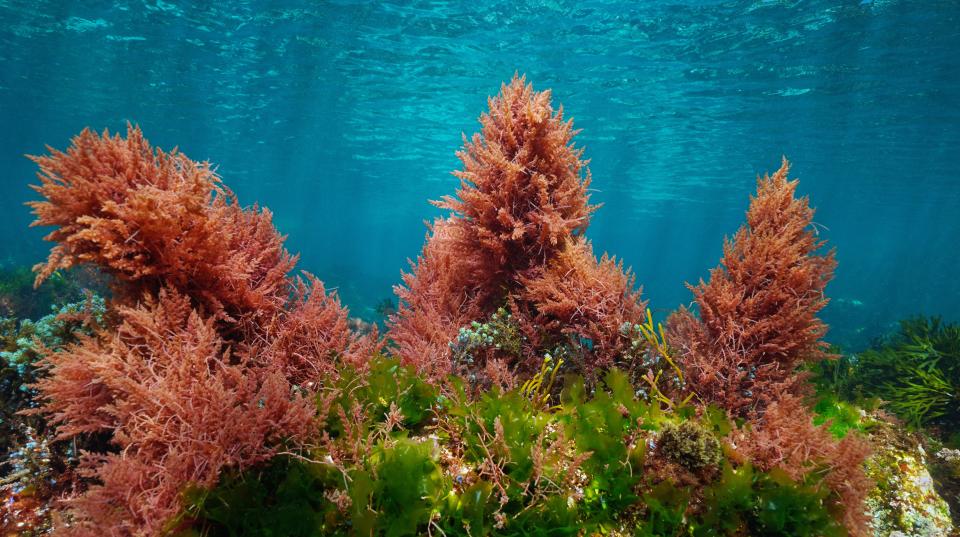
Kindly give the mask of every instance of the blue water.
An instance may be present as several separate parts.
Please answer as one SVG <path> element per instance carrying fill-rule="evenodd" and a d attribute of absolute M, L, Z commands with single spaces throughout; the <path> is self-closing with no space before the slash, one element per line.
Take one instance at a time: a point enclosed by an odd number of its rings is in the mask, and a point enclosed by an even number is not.
<path fill-rule="evenodd" d="M 583 131 L 578 138 L 592 160 L 594 201 L 604 203 L 588 230 L 597 250 L 615 253 L 632 266 L 654 310 L 663 313 L 691 299 L 682 283 L 697 280 L 718 262 L 723 238 L 739 226 L 757 173 L 776 169 L 783 154 L 793 161 L 801 192 L 811 197 L 820 234 L 838 249 L 839 270 L 828 291 L 834 300 L 825 313 L 836 340 L 853 345 L 909 314 L 927 313 L 960 320 L 960 189 L 956 161 L 960 153 L 960 1 L 942 0 L 586 2 L 582 1 L 360 2 L 182 2 L 153 0 L 110 2 L 0 1 L 0 263 L 34 263 L 46 255 L 41 230 L 26 230 L 34 167 L 22 154 L 43 152 L 45 143 L 61 148 L 83 127 L 123 129 L 126 121 L 139 123 L 152 143 L 213 162 L 244 203 L 258 201 L 272 209 L 291 249 L 302 252 L 302 265 L 336 287 L 356 315 L 369 317 L 423 243 L 424 221 L 439 213 L 426 202 L 453 191 L 461 133 L 473 133 L 487 100 L 517 70 L 540 88 L 549 88 Z"/>

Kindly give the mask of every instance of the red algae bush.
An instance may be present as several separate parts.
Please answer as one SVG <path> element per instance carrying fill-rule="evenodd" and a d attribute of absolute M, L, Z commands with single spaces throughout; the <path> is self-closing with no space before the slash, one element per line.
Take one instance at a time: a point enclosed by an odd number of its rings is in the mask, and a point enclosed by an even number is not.
<path fill-rule="evenodd" d="M 252 361 L 252 356 L 233 356 L 212 322 L 191 309 L 187 297 L 162 290 L 155 304 L 150 298 L 137 308 L 118 308 L 119 325 L 109 337 L 92 338 L 76 346 L 48 356 L 47 363 L 51 374 L 36 385 L 48 401 L 44 408 L 62 436 L 109 431 L 116 451 L 83 455 L 83 467 L 96 484 L 78 497 L 69 500 L 78 534 L 109 527 L 122 534 L 126 529 L 155 534 L 180 510 L 179 497 L 185 485 L 214 486 L 223 468 L 243 468 L 269 458 L 273 452 L 268 446 L 303 440 L 314 414 L 309 399 L 291 396 L 291 385 L 278 370 Z"/>
<path fill-rule="evenodd" d="M 700 318 L 684 308 L 674 313 L 668 321 L 671 345 L 679 350 L 687 387 L 703 404 L 714 404 L 726 410 L 731 416 L 747 419 L 738 442 L 753 463 L 764 469 L 779 468 L 799 481 L 816 471 L 824 475 L 824 484 L 840 498 L 844 521 L 853 535 L 866 535 L 868 528 L 863 506 L 870 484 L 864 474 L 863 463 L 871 451 L 864 440 L 851 435 L 838 442 L 825 427 L 814 427 L 812 415 L 800 398 L 812 390 L 801 367 L 831 358 L 822 339 L 828 327 L 815 315 L 828 303 L 824 291 L 836 265 L 832 251 L 820 256 L 817 252 L 824 246 L 812 229 L 813 212 L 806 198 L 795 198 L 797 180 L 787 180 L 789 165 L 785 159 L 776 174 L 759 179 L 756 196 L 752 197 L 745 224 L 725 245 L 721 265 L 711 271 L 710 280 L 692 287 Z"/>
<path fill-rule="evenodd" d="M 297 261 L 283 247 L 283 239 L 273 227 L 269 211 L 243 208 L 206 163 L 196 163 L 177 151 L 169 153 L 152 149 L 138 128 L 130 126 L 126 138 L 84 130 L 65 153 L 51 149 L 51 155 L 31 158 L 40 166 L 40 184 L 33 187 L 45 200 L 30 203 L 37 218 L 33 225 L 55 227 L 45 238 L 56 243 L 46 263 L 36 266 L 38 284 L 55 271 L 82 263 L 93 264 L 116 280 L 116 298 L 128 304 L 140 300 L 145 293 L 155 295 L 163 288 L 175 289 L 189 298 L 207 316 L 242 322 L 274 315 L 284 307 L 289 291 L 286 277 Z"/>
<path fill-rule="evenodd" d="M 579 370 L 589 373 L 612 364 L 631 341 L 621 332 L 622 325 L 641 321 L 645 304 L 633 286 L 633 277 L 611 258 L 596 259 L 583 234 L 596 207 L 589 204 L 590 175 L 582 151 L 572 143 L 576 132 L 561 110 L 553 110 L 549 91 L 537 92 L 521 77 L 516 77 L 489 101 L 489 111 L 480 117 L 481 128 L 457 154 L 464 167 L 454 174 L 462 181 L 456 196 L 448 196 L 434 204 L 453 213 L 433 223 L 421 256 L 396 290 L 401 305 L 391 321 L 388 336 L 396 345 L 400 359 L 439 379 L 457 369 L 451 348 L 460 328 L 485 320 L 500 308 L 506 308 L 523 333 L 524 342 L 516 352 L 489 352 L 470 366 L 482 378 L 490 379 L 536 371 L 545 353 L 571 348 L 579 355 Z"/>
<path fill-rule="evenodd" d="M 36 225 L 53 226 L 50 258 L 36 267 L 38 284 L 62 268 L 91 265 L 113 279 L 105 321 L 64 348 L 41 350 L 38 409 L 62 440 L 99 437 L 103 448 L 80 457 L 81 485 L 59 504 L 56 532 L 66 535 L 382 535 L 840 535 L 865 536 L 870 532 L 863 505 L 869 486 L 861 466 L 870 449 L 856 433 L 836 441 L 825 426 L 815 426 L 805 397 L 810 389 L 801 367 L 829 357 L 822 339 L 827 328 L 816 316 L 826 303 L 824 290 L 836 263 L 812 230 L 812 210 L 787 177 L 787 165 L 759 181 L 743 227 L 726 243 L 722 263 L 692 290 L 698 307 L 678 310 L 658 331 L 630 271 L 607 253 L 598 258 L 585 234 L 596 206 L 589 203 L 590 174 L 571 121 L 521 77 L 516 76 L 488 101 L 479 132 L 463 142 L 459 191 L 435 204 L 451 212 L 430 224 L 422 251 L 395 290 L 400 301 L 385 338 L 351 332 L 347 309 L 311 274 L 291 276 L 298 258 L 287 251 L 267 209 L 243 206 L 208 165 L 150 147 L 138 128 L 129 126 L 126 137 L 83 131 L 68 150 L 33 159 L 40 165 Z"/>
<path fill-rule="evenodd" d="M 317 379 L 330 372 L 338 358 L 357 365 L 377 347 L 376 334 L 362 337 L 349 332 L 346 312 L 334 295 L 328 295 L 319 281 L 290 277 L 296 258 L 287 252 L 267 210 L 242 208 L 206 163 L 196 163 L 179 153 L 153 150 L 136 127 L 130 126 L 126 138 L 84 131 L 67 151 L 33 159 L 40 165 L 40 185 L 34 188 L 45 198 L 32 204 L 39 225 L 56 226 L 46 238 L 56 243 L 47 262 L 37 266 L 38 283 L 58 269 L 90 263 L 113 278 L 112 314 L 105 327 L 58 352 L 49 352 L 40 363 L 47 375 L 36 384 L 43 411 L 63 438 L 100 433 L 109 436 L 109 450 L 83 455 L 80 467 L 92 484 L 67 502 L 62 532 L 83 535 L 110 529 L 113 534 L 158 535 L 182 507 L 179 495 L 187 485 L 213 486 L 223 468 L 242 468 L 269 458 L 278 448 L 298 445 L 311 426 L 315 410 L 310 394 Z"/>
<path fill-rule="evenodd" d="M 699 396 L 719 405 L 736 415 L 746 416 L 760 409 L 784 392 L 797 393 L 800 379 L 796 373 L 798 366 L 827 358 L 823 339 L 827 326 L 815 316 L 829 302 L 823 293 L 836 265 L 832 251 L 820 256 L 816 252 L 824 246 L 812 229 L 813 212 L 806 198 L 794 197 L 797 181 L 787 180 L 789 165 L 785 159 L 776 174 L 759 179 L 756 196 L 751 199 L 746 222 L 725 245 L 721 265 L 711 271 L 709 282 L 692 287 L 700 318 L 685 309 L 676 312 L 669 321 L 673 344 L 682 351 L 688 380 Z"/>

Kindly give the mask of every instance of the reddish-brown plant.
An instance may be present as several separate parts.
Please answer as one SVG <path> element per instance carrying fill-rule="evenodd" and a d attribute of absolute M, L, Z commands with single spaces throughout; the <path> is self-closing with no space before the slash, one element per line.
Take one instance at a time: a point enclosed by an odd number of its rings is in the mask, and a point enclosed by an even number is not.
<path fill-rule="evenodd" d="M 816 253 L 823 245 L 812 227 L 813 212 L 806 198 L 795 198 L 796 181 L 786 178 L 789 166 L 785 158 L 782 167 L 773 175 L 759 179 L 757 193 L 751 200 L 746 223 L 733 238 L 726 241 L 721 265 L 711 271 L 709 282 L 691 286 L 699 311 L 699 319 L 685 309 L 676 312 L 669 321 L 672 344 L 681 351 L 688 385 L 703 400 L 718 404 L 734 414 L 744 416 L 772 401 L 775 394 L 800 389 L 796 369 L 803 362 L 825 359 L 826 344 L 820 340 L 828 327 L 815 315 L 828 303 L 823 290 L 832 276 L 835 263 L 832 251 L 821 256 Z"/>
<path fill-rule="evenodd" d="M 290 291 L 286 277 L 297 260 L 283 248 L 284 238 L 275 231 L 268 210 L 244 210 L 207 164 L 194 162 L 175 150 L 169 153 L 151 147 L 138 127 L 130 125 L 126 138 L 85 130 L 72 140 L 72 145 L 65 153 L 50 148 L 51 155 L 30 157 L 40 166 L 39 185 L 32 187 L 46 199 L 29 203 L 37 217 L 34 226 L 56 226 L 45 238 L 56 243 L 45 263 L 36 266 L 38 284 L 58 269 L 91 263 L 116 279 L 119 299 L 130 304 L 146 293 L 155 295 L 164 286 L 183 292 L 207 315 L 247 321 L 259 316 L 269 316 L 282 309 Z"/>
<path fill-rule="evenodd" d="M 67 151 L 33 159 L 41 166 L 39 193 L 47 199 L 32 203 L 39 225 L 57 226 L 47 237 L 56 243 L 47 262 L 37 266 L 38 283 L 58 269 L 86 263 L 114 277 L 113 323 L 62 352 L 47 353 L 44 362 L 48 375 L 37 384 L 43 410 L 62 438 L 102 432 L 117 451 L 85 455 L 83 469 L 93 482 L 90 489 L 70 499 L 74 530 L 112 528 L 117 535 L 157 533 L 180 508 L 180 495 L 188 485 L 212 486 L 224 467 L 242 468 L 268 457 L 281 440 L 299 440 L 313 421 L 313 404 L 295 393 L 310 393 L 338 359 L 359 366 L 380 345 L 375 333 L 362 337 L 350 332 L 347 312 L 317 279 L 307 275 L 308 282 L 287 276 L 297 259 L 286 251 L 267 210 L 243 209 L 207 165 L 194 162 L 179 153 L 152 149 L 138 128 L 130 126 L 127 138 L 84 131 Z"/>
<path fill-rule="evenodd" d="M 784 471 L 793 479 L 799 481 L 813 472 L 824 472 L 823 482 L 832 491 L 834 507 L 842 513 L 841 519 L 851 536 L 858 537 L 869 535 L 869 520 L 864 503 L 873 484 L 865 475 L 863 465 L 871 450 L 867 442 L 851 432 L 839 441 L 835 440 L 826 426 L 815 426 L 812 417 L 800 397 L 786 394 L 767 408 L 762 418 L 753 422 L 749 428 L 739 429 L 735 436 L 736 447 L 760 469 L 767 470 L 778 468 Z"/>
<path fill-rule="evenodd" d="M 404 285 L 395 289 L 400 301 L 397 314 L 391 319 L 388 337 L 395 343 L 399 357 L 433 376 L 443 376 L 451 371 L 450 344 L 461 326 L 488 318 L 498 307 L 509 307 L 532 336 L 522 355 L 532 359 L 544 350 L 536 344 L 553 345 L 575 332 L 592 342 L 598 353 L 589 352 L 589 366 L 608 364 L 620 345 L 620 324 L 641 309 L 638 294 L 632 290 L 632 280 L 616 262 L 604 258 L 599 264 L 581 238 L 596 207 L 589 204 L 590 174 L 580 148 L 575 148 L 572 121 L 564 120 L 562 110 L 553 111 L 549 91 L 536 93 L 523 77 L 515 76 L 509 85 L 502 85 L 500 94 L 488 101 L 489 111 L 480 117 L 482 128 L 458 153 L 464 168 L 454 174 L 462 181 L 456 197 L 448 196 L 435 204 L 454 213 L 434 224 L 412 273 L 403 275 Z M 514 363 L 490 364 L 501 378 Z M 546 331 L 536 323 L 550 324 Z"/>
<path fill-rule="evenodd" d="M 335 292 L 327 293 L 322 281 L 306 272 L 306 281 L 299 279 L 295 282 L 295 290 L 291 301 L 286 310 L 271 325 L 263 327 L 264 337 L 260 340 L 262 348 L 256 350 L 264 363 L 272 364 L 291 382 L 308 390 L 315 390 L 324 378 L 328 378 L 335 373 L 334 364 L 338 362 L 348 364 L 358 370 L 363 370 L 370 356 L 380 350 L 381 345 L 376 328 L 364 336 L 350 331 L 348 311 L 342 306 Z"/>
<path fill-rule="evenodd" d="M 535 92 L 523 77 L 515 76 L 509 85 L 503 84 L 499 96 L 488 100 L 489 112 L 480 116 L 481 130 L 456 154 L 463 164 L 463 170 L 454 173 L 462 181 L 456 197 L 447 196 L 435 205 L 450 210 L 464 222 L 463 247 L 483 259 L 491 278 L 512 287 L 515 276 L 545 264 L 564 248 L 570 237 L 581 233 L 588 227 L 590 215 L 597 207 L 589 205 L 590 174 L 582 157 L 583 150 L 574 146 L 572 120 L 564 121 L 562 106 L 557 112 L 551 107 L 551 91 Z"/>
<path fill-rule="evenodd" d="M 141 306 L 117 308 L 120 326 L 45 357 L 43 364 L 50 373 L 35 385 L 46 398 L 45 411 L 64 438 L 82 432 L 108 432 L 117 452 L 84 455 L 81 469 L 97 482 L 83 494 L 68 501 L 74 528 L 110 528 L 117 534 L 156 535 L 181 508 L 180 495 L 186 485 L 214 486 L 223 467 L 243 468 L 268 458 L 283 439 L 299 440 L 309 429 L 315 412 L 311 400 L 291 393 L 290 384 L 278 370 L 260 364 L 256 355 L 233 353 L 230 344 L 221 338 L 212 319 L 203 317 L 191 307 L 189 298 L 172 290 L 160 292 L 156 300 L 148 296 Z"/>
<path fill-rule="evenodd" d="M 806 198 L 795 198 L 796 181 L 787 180 L 788 164 L 786 160 L 776 174 L 759 179 L 756 197 L 752 197 L 746 223 L 725 245 L 721 265 L 711 271 L 709 282 L 692 288 L 700 314 L 699 318 L 683 308 L 668 319 L 670 344 L 679 350 L 686 375 L 686 387 L 698 394 L 700 402 L 720 405 L 735 416 L 748 418 L 748 425 L 734 435 L 738 451 L 763 470 L 779 468 L 798 481 L 815 472 L 824 472 L 824 483 L 833 492 L 832 500 L 851 536 L 866 536 L 870 530 L 863 503 L 871 486 L 861 467 L 870 450 L 866 442 L 852 434 L 837 442 L 826 428 L 815 426 L 801 396 L 809 389 L 798 369 L 801 364 L 828 358 L 822 338 L 828 327 L 815 316 L 828 303 L 823 291 L 835 268 L 833 253 L 817 254 L 823 245 L 812 227 L 813 212 Z"/>
<path fill-rule="evenodd" d="M 529 277 L 521 278 L 522 288 L 517 294 L 525 305 L 528 319 L 522 326 L 535 327 L 536 332 L 526 334 L 532 340 L 538 341 L 538 346 L 550 348 L 559 343 L 543 341 L 541 334 L 563 335 L 590 339 L 595 362 L 584 367 L 610 367 L 630 344 L 630 339 L 622 330 L 624 323 L 632 323 L 644 316 L 645 303 L 640 297 L 640 290 L 634 290 L 634 279 L 632 274 L 623 270 L 622 263 L 605 255 L 598 261 L 594 255 L 591 244 L 582 238 L 569 242 L 551 264 L 541 267 Z M 540 361 L 530 365 L 538 366 Z"/>
<path fill-rule="evenodd" d="M 470 252 L 459 248 L 463 227 L 456 219 L 439 219 L 431 225 L 426 244 L 412 272 L 403 274 L 404 285 L 395 286 L 394 290 L 400 300 L 396 315 L 391 316 L 388 337 L 396 345 L 396 354 L 406 362 L 414 365 L 423 372 L 436 377 L 443 377 L 451 372 L 449 344 L 460 327 L 484 315 L 484 309 L 479 305 L 489 292 L 482 266 L 478 265 Z"/>

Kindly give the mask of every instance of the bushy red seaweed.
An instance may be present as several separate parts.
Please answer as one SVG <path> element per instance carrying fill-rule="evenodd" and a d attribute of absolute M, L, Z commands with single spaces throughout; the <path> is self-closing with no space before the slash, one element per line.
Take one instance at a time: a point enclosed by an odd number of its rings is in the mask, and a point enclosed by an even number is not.
<path fill-rule="evenodd" d="M 539 267 L 529 276 L 520 278 L 521 290 L 516 293 L 522 300 L 524 316 L 530 320 L 525 326 L 535 326 L 535 330 L 527 330 L 527 337 L 540 348 L 552 348 L 558 341 L 544 341 L 544 337 L 570 336 L 587 338 L 591 343 L 595 361 L 582 366 L 606 368 L 614 365 L 614 360 L 622 355 L 629 341 L 623 334 L 623 326 L 642 318 L 644 305 L 639 292 L 634 290 L 634 276 L 628 271 L 624 271 L 622 263 L 604 254 L 599 261 L 594 256 L 591 244 L 583 238 L 570 240 L 565 249 L 558 253 L 550 265 Z"/>
<path fill-rule="evenodd" d="M 72 508 L 71 531 L 82 533 L 110 528 L 112 534 L 157 535 L 180 509 L 180 496 L 186 485 L 212 487 L 225 467 L 243 468 L 270 457 L 282 440 L 298 441 L 309 431 L 315 410 L 311 399 L 291 394 L 290 383 L 279 370 L 260 363 L 256 352 L 235 352 L 219 334 L 214 322 L 192 309 L 188 298 L 173 291 L 161 291 L 156 300 L 148 296 L 140 306 L 117 308 L 120 325 L 61 352 L 48 354 L 45 361 L 50 374 L 35 385 L 47 400 L 44 410 L 63 438 L 80 433 L 109 433 L 116 451 L 84 455 L 80 469 L 96 482 L 83 494 L 67 501 Z"/>
<path fill-rule="evenodd" d="M 51 155 L 30 157 L 40 166 L 40 184 L 32 187 L 45 199 L 28 203 L 36 214 L 35 226 L 55 226 L 45 239 L 56 243 L 45 263 L 36 266 L 38 284 L 58 269 L 91 263 L 115 279 L 118 299 L 131 304 L 147 293 L 155 296 L 164 287 L 179 290 L 205 313 L 213 317 L 257 321 L 249 317 L 274 315 L 283 308 L 289 293 L 287 277 L 297 260 L 282 247 L 284 239 L 272 225 L 270 211 L 242 208 L 207 163 L 196 163 L 175 150 L 169 153 L 151 147 L 138 127 L 130 125 L 125 138 L 105 132 L 101 137 L 88 128 L 72 140 L 72 145 L 65 153 L 50 148 Z"/>
<path fill-rule="evenodd" d="M 865 441 L 852 434 L 837 442 L 825 426 L 816 426 L 802 399 L 810 389 L 799 366 L 830 358 L 822 338 L 828 327 L 815 315 L 828 303 L 824 291 L 836 265 L 832 252 L 817 254 L 824 245 L 813 230 L 813 212 L 806 198 L 795 198 L 797 181 L 787 179 L 789 165 L 785 158 L 776 174 L 759 179 L 756 196 L 752 197 L 745 225 L 725 243 L 722 264 L 711 271 L 709 281 L 692 287 L 700 317 L 683 308 L 668 318 L 670 344 L 677 349 L 685 372 L 686 388 L 695 393 L 700 404 L 716 404 L 734 416 L 748 419 L 745 426 L 737 431 L 737 449 L 764 471 L 779 467 L 798 482 L 813 472 L 822 472 L 824 484 L 834 493 L 834 504 L 842 510 L 842 521 L 852 536 L 864 536 L 870 533 L 864 502 L 871 485 L 864 473 L 863 463 L 871 450 Z"/>
<path fill-rule="evenodd" d="M 735 441 L 739 450 L 763 471 L 777 468 L 784 471 L 795 481 L 802 482 L 808 475 L 818 472 L 823 474 L 823 482 L 834 495 L 834 505 L 842 512 L 840 518 L 852 537 L 864 537 L 872 534 L 869 529 L 870 520 L 865 507 L 865 501 L 873 484 L 865 475 L 863 464 L 871 452 L 869 442 L 854 434 L 849 434 L 837 442 L 826 426 L 814 426 L 813 417 L 799 396 L 787 394 L 770 404 L 762 417 L 754 420 L 750 427 L 738 430 Z"/>
<path fill-rule="evenodd" d="M 823 290 L 833 274 L 835 263 L 833 252 L 817 254 L 825 242 L 818 239 L 812 227 L 813 212 L 806 198 L 795 198 L 796 180 L 787 180 L 789 165 L 785 159 L 775 175 L 759 178 L 756 196 L 752 197 L 746 223 L 725 244 L 721 265 L 710 271 L 710 280 L 691 287 L 698 307 L 699 319 L 686 309 L 678 310 L 669 320 L 671 343 L 681 351 L 688 385 L 702 400 L 719 405 L 735 415 L 745 416 L 757 409 L 761 409 L 781 393 L 799 390 L 797 368 L 800 364 L 828 358 L 822 338 L 828 328 L 816 315 L 828 302 Z"/>
<path fill-rule="evenodd" d="M 243 208 L 206 163 L 195 163 L 180 153 L 152 149 L 137 127 L 129 126 L 126 138 L 84 130 L 66 152 L 51 150 L 51 156 L 32 157 L 41 167 L 39 191 L 45 200 L 30 203 L 37 217 L 35 225 L 56 226 L 46 239 L 56 242 L 46 263 L 36 266 L 38 284 L 58 269 L 90 263 L 114 279 L 113 323 L 61 352 L 49 352 L 41 363 L 48 375 L 37 383 L 43 411 L 56 426 L 61 438 L 90 433 L 107 433 L 113 451 L 85 455 L 80 467 L 93 481 L 88 490 L 68 500 L 71 532 L 114 528 L 113 534 L 157 534 L 180 509 L 180 494 L 188 485 L 213 486 L 222 468 L 242 468 L 268 458 L 282 441 L 298 442 L 311 425 L 315 409 L 308 395 L 337 359 L 361 368 L 365 359 L 380 345 L 375 333 L 363 337 L 350 332 L 347 312 L 317 279 L 289 277 L 297 258 L 287 252 L 267 210 Z"/>
<path fill-rule="evenodd" d="M 516 77 L 488 102 L 489 112 L 481 115 L 481 132 L 473 136 L 458 153 L 464 168 L 454 174 L 462 180 L 456 197 L 448 196 L 435 204 L 454 213 L 434 224 L 413 272 L 402 277 L 405 285 L 395 288 L 401 305 L 391 320 L 388 336 L 396 345 L 399 357 L 438 378 L 452 371 L 449 345 L 460 327 L 488 316 L 499 307 L 509 307 L 527 334 L 529 343 L 519 361 L 535 368 L 545 345 L 554 344 L 574 335 L 591 341 L 587 367 L 611 363 L 622 343 L 621 323 L 640 318 L 643 305 L 629 275 L 623 273 L 621 265 L 605 257 L 599 262 L 581 237 L 596 206 L 589 205 L 590 174 L 580 148 L 573 144 L 573 123 L 551 107 L 549 91 L 535 92 L 523 77 Z M 503 376 L 503 366 L 518 366 L 516 356 L 513 363 L 497 365 L 498 376 Z"/>

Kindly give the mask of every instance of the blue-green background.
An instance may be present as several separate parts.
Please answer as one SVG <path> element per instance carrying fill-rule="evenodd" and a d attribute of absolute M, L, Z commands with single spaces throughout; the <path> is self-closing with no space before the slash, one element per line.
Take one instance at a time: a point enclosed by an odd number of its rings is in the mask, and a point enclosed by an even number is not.
<path fill-rule="evenodd" d="M 922 312 L 960 319 L 960 182 L 960 2 L 953 0 L 597 2 L 593 1 L 197 2 L 150 0 L 109 2 L 0 1 L 0 264 L 34 263 L 46 254 L 41 229 L 27 230 L 34 166 L 22 156 L 44 152 L 45 143 L 62 149 L 82 127 L 123 129 L 127 121 L 139 123 L 152 143 L 165 148 L 177 145 L 191 158 L 211 161 L 244 203 L 260 202 L 273 210 L 291 249 L 302 253 L 302 266 L 336 286 L 355 314 L 369 318 L 423 242 L 425 221 L 438 213 L 426 202 L 455 190 L 456 151 L 501 83 L 518 70 L 539 88 L 548 88 L 576 121 L 594 176 L 594 201 L 604 203 L 589 231 L 597 250 L 616 254 L 632 266 L 655 311 L 664 312 L 691 299 L 682 283 L 704 277 L 720 256 L 723 238 L 739 226 L 757 173 L 776 169 L 783 154 L 793 161 L 801 192 L 811 197 L 820 234 L 837 248 L 839 267 L 826 314 L 836 340 L 853 345 L 883 331 L 897 318 Z"/>

